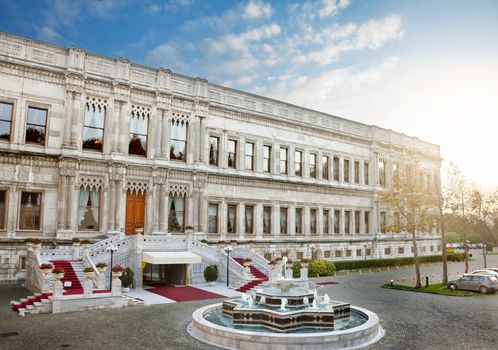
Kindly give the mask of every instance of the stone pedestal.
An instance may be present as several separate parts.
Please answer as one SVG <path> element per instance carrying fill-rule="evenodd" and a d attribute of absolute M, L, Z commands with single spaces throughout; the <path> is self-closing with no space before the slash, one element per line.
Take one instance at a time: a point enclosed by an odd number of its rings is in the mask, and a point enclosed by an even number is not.
<path fill-rule="evenodd" d="M 106 273 L 105 275 L 106 269 L 107 268 L 104 268 L 99 270 L 99 274 L 97 276 L 97 289 L 105 289 L 105 279 Z"/>
<path fill-rule="evenodd" d="M 121 292 L 122 284 L 122 283 L 120 279 L 118 278 L 122 275 L 121 273 L 115 274 L 117 273 L 112 273 L 112 290 L 111 290 L 113 295 L 121 295 L 122 291 Z"/>
<path fill-rule="evenodd" d="M 55 276 L 54 274 L 55 279 L 52 292 L 54 297 L 58 297 L 62 296 L 63 290 L 63 284 L 61 281 L 63 275 L 61 276 Z"/>
<path fill-rule="evenodd" d="M 86 276 L 83 284 L 84 294 L 86 296 L 88 296 L 92 295 L 93 291 L 93 282 L 91 278 L 87 277 Z"/>

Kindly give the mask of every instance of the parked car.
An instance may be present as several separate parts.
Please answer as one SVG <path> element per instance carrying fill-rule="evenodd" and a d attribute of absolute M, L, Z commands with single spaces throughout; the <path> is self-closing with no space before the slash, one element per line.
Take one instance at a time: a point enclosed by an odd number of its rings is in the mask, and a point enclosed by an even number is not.
<path fill-rule="evenodd" d="M 461 290 L 478 291 L 483 294 L 490 293 L 494 293 L 498 288 L 498 279 L 492 275 L 478 274 L 466 274 L 460 278 L 456 280 L 449 281 L 447 285 L 450 289 L 454 290 L 461 289 Z"/>
<path fill-rule="evenodd" d="M 484 270 L 493 271 L 497 273 L 498 273 L 498 268 L 487 268 Z"/>

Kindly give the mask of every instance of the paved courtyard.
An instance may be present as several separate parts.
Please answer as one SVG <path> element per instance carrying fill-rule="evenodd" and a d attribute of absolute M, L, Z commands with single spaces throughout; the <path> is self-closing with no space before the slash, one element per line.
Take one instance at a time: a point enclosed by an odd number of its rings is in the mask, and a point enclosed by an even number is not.
<path fill-rule="evenodd" d="M 410 279 L 413 275 L 413 268 L 364 274 L 341 275 L 332 279 L 340 284 L 320 286 L 320 294 L 327 292 L 331 298 L 344 301 L 367 308 L 377 313 L 386 332 L 385 338 L 368 349 L 498 349 L 498 294 L 466 297 L 448 297 L 437 295 L 384 289 L 379 286 L 391 280 Z M 27 295 L 27 291 L 23 287 L 0 287 L 0 349 L 153 349 L 215 349 L 190 338 L 186 331 L 193 310 L 201 306 L 214 303 L 216 299 L 138 307 L 116 310 L 107 310 L 78 313 L 37 315 L 20 318 L 10 311 L 9 301 Z M 423 275 L 440 275 L 440 263 L 422 266 Z M 476 260 L 471 263 L 471 269 L 482 266 L 482 257 L 477 250 L 472 252 Z M 452 276 L 463 271 L 463 263 L 454 263 L 449 265 Z M 488 257 L 489 265 L 498 266 L 498 255 Z M 8 335 L 15 331 L 19 335 Z"/>

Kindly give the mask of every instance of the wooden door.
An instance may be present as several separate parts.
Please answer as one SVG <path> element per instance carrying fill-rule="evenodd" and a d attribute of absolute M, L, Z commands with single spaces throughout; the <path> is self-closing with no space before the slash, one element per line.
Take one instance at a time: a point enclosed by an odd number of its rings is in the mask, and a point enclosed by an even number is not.
<path fill-rule="evenodd" d="M 145 208 L 145 194 L 143 193 L 132 192 L 128 191 L 127 193 L 126 210 L 126 217 L 125 234 L 130 235 L 136 234 L 136 228 L 144 228 Z"/>

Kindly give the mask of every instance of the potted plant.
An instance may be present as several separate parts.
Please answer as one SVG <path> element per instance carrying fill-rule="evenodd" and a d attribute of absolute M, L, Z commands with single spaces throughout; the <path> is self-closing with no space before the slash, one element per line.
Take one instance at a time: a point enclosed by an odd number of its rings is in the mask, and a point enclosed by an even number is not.
<path fill-rule="evenodd" d="M 244 258 L 243 262 L 244 266 L 249 267 L 251 265 L 252 259 L 248 258 Z"/>
<path fill-rule="evenodd" d="M 94 273 L 94 269 L 91 267 L 85 267 L 83 271 L 83 274 L 85 279 L 89 279 L 93 277 Z"/>
<path fill-rule="evenodd" d="M 104 262 L 100 262 L 96 264 L 96 267 L 99 273 L 104 273 L 107 267 L 107 263 L 106 265 Z"/>
<path fill-rule="evenodd" d="M 112 272 L 114 276 L 119 278 L 120 277 L 122 276 L 124 269 L 121 265 L 120 265 L 117 264 L 112 267 Z"/>
<path fill-rule="evenodd" d="M 191 225 L 187 225 L 185 228 L 185 232 L 188 234 L 189 233 L 193 233 L 194 227 Z"/>
<path fill-rule="evenodd" d="M 80 238 L 76 237 L 75 236 L 72 240 L 73 247 L 74 246 L 79 246 L 81 242 Z"/>
<path fill-rule="evenodd" d="M 204 277 L 206 281 L 210 286 L 214 286 L 216 281 L 218 278 L 218 269 L 216 265 L 212 265 L 207 267 L 206 267 L 204 271 Z"/>
<path fill-rule="evenodd" d="M 64 274 L 64 269 L 61 267 L 55 267 L 52 271 L 53 276 L 57 279 L 59 280 L 63 278 Z"/>
<path fill-rule="evenodd" d="M 29 246 L 32 246 L 33 245 L 32 240 L 32 238 L 26 238 L 25 240 L 24 238 L 24 243 Z"/>
<path fill-rule="evenodd" d="M 40 268 L 45 275 L 49 273 L 53 268 L 53 265 L 49 263 L 42 263 L 40 266 Z"/>
<path fill-rule="evenodd" d="M 121 276 L 119 277 L 121 281 L 123 286 L 122 291 L 123 292 L 127 293 L 133 286 L 134 280 L 134 273 L 130 267 L 127 267 L 123 272 Z"/>
<path fill-rule="evenodd" d="M 83 248 L 87 248 L 91 243 L 88 239 L 83 239 L 85 240 L 81 240 L 81 245 L 82 243 Z"/>
<path fill-rule="evenodd" d="M 31 241 L 32 245 L 33 243 L 33 248 L 36 249 L 40 248 L 42 244 L 43 241 L 39 238 L 32 238 Z"/>

